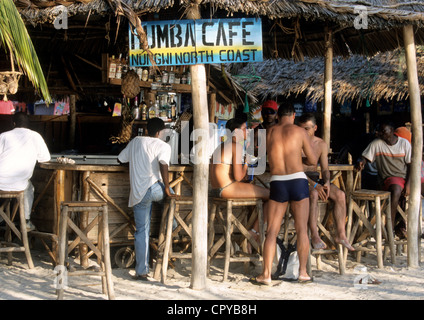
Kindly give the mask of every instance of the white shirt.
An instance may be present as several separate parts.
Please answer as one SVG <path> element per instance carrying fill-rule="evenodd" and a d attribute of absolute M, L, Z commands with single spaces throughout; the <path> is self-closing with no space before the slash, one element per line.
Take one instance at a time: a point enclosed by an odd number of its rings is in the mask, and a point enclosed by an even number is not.
<path fill-rule="evenodd" d="M 118 160 L 123 163 L 129 162 L 130 190 L 129 202 L 128 206 L 132 207 L 141 201 L 150 187 L 159 180 L 161 180 L 161 176 L 159 162 L 164 162 L 169 165 L 171 154 L 171 146 L 158 138 L 137 136 L 129 142 L 125 149 L 121 151 L 118 157 Z"/>
<path fill-rule="evenodd" d="M 29 179 L 32 177 L 36 162 L 45 162 L 50 160 L 50 153 L 41 135 L 36 132 L 26 128 L 15 128 L 15 129 L 5 132 L 0 135 L 0 190 L 7 191 L 21 191 L 27 188 Z"/>

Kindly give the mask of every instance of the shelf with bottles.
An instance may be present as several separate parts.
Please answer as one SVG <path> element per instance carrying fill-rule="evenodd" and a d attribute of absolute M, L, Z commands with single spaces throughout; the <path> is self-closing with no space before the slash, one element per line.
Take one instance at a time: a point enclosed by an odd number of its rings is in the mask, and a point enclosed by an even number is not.
<path fill-rule="evenodd" d="M 140 96 L 135 97 L 134 104 L 132 108 L 134 117 L 136 122 L 141 124 L 146 123 L 148 119 L 155 118 L 160 118 L 166 122 L 171 122 L 176 121 L 179 113 L 180 107 L 179 101 L 181 101 L 181 95 L 174 92 L 148 92 L 145 96 L 145 92 L 141 91 Z"/>
<path fill-rule="evenodd" d="M 191 92 L 191 76 L 188 66 L 162 66 L 158 68 L 158 70 L 152 67 L 129 67 L 127 60 L 122 58 L 121 54 L 118 59 L 113 56 L 108 59 L 108 82 L 113 85 L 121 85 L 122 78 L 128 70 L 134 70 L 138 75 L 140 79 L 140 87 L 149 88 L 154 91 L 164 91 Z"/>

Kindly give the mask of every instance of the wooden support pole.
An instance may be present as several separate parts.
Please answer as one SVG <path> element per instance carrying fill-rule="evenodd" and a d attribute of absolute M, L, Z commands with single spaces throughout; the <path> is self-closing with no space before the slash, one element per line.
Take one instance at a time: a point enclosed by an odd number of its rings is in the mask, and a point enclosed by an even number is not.
<path fill-rule="evenodd" d="M 420 223 L 419 223 L 421 200 L 421 189 L 420 172 L 422 157 L 423 140 L 422 129 L 422 117 L 420 97 L 420 92 L 418 78 L 416 59 L 416 54 L 413 25 L 403 27 L 404 44 L 407 68 L 407 73 L 410 101 L 412 132 L 412 156 L 410 168 L 410 190 L 407 225 L 407 257 L 408 267 L 416 268 L 419 267 L 420 236 L 421 230 L 419 230 Z"/>
<path fill-rule="evenodd" d="M 196 156 L 193 174 L 193 207 L 192 230 L 193 234 L 192 241 L 192 271 L 190 288 L 197 290 L 202 290 L 206 288 L 207 266 L 208 249 L 207 245 L 208 197 L 208 178 L 209 170 L 208 147 L 209 141 L 208 124 L 208 115 L 207 82 L 205 65 L 200 64 L 190 66 L 190 70 L 192 78 L 192 96 L 194 129 L 200 132 L 202 137 L 195 142 L 195 152 Z M 199 6 L 202 0 L 192 0 L 186 14 L 187 19 L 200 19 L 201 15 Z"/>
<path fill-rule="evenodd" d="M 209 105 L 209 122 L 211 123 L 215 123 L 215 117 L 216 99 L 216 94 L 215 92 L 211 92 L 210 94 Z"/>
<path fill-rule="evenodd" d="M 324 83 L 324 102 L 323 125 L 323 139 L 327 144 L 329 149 L 331 150 L 330 142 L 331 126 L 332 100 L 333 64 L 333 34 L 331 29 L 326 28 L 326 47 L 325 60 Z"/>
<path fill-rule="evenodd" d="M 207 231 L 208 209 L 207 201 L 208 199 L 208 176 L 209 170 L 208 147 L 208 119 L 206 83 L 206 74 L 204 65 L 194 65 L 190 67 L 192 76 L 192 91 L 193 111 L 194 129 L 203 132 L 202 137 L 197 141 L 196 148 L 196 161 L 193 172 L 193 234 L 192 268 L 191 289 L 202 290 L 206 287 L 207 265 Z"/>

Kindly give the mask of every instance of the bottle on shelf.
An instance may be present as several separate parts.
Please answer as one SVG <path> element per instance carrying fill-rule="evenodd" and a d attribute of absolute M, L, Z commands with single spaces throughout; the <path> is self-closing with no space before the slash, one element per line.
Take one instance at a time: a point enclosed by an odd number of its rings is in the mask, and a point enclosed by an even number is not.
<path fill-rule="evenodd" d="M 185 71 L 185 67 L 184 67 L 182 72 L 181 75 L 181 84 L 186 84 L 187 82 L 187 75 Z"/>
<path fill-rule="evenodd" d="M 117 79 L 121 79 L 122 75 L 122 53 L 121 55 L 120 53 L 119 58 L 116 63 L 116 74 L 115 78 Z"/>
<path fill-rule="evenodd" d="M 151 119 L 156 117 L 156 111 L 155 106 L 152 101 L 151 99 L 149 102 L 149 109 L 148 118 Z"/>
<path fill-rule="evenodd" d="M 109 67 L 109 77 L 110 79 L 114 79 L 116 75 L 116 69 L 117 65 L 116 64 L 115 57 L 113 54 L 110 60 Z"/>
<path fill-rule="evenodd" d="M 159 109 L 159 102 L 160 101 L 156 100 L 154 106 L 155 113 L 155 117 L 159 117 L 160 110 Z"/>
<path fill-rule="evenodd" d="M 168 83 L 169 75 L 167 70 L 165 68 L 162 72 L 162 83 L 166 83 L 164 84 Z"/>
<path fill-rule="evenodd" d="M 171 66 L 171 69 L 168 76 L 168 81 L 171 85 L 172 84 L 175 82 L 175 73 L 173 69 L 173 66 Z"/>
<path fill-rule="evenodd" d="M 174 99 L 174 94 L 170 94 L 170 104 L 169 102 L 170 106 L 171 116 L 170 118 L 173 120 L 176 120 L 176 113 L 177 107 L 176 103 Z"/>
<path fill-rule="evenodd" d="M 186 75 L 187 80 L 186 81 L 187 84 L 191 84 L 191 76 L 190 69 L 188 69 Z"/>
<path fill-rule="evenodd" d="M 128 56 L 127 54 L 126 58 L 122 58 L 121 76 L 121 78 L 123 78 L 129 70 L 129 66 L 128 63 L 129 61 Z"/>
<path fill-rule="evenodd" d="M 149 72 L 148 68 L 144 68 L 142 71 L 141 80 L 144 81 L 148 81 L 149 79 Z"/>
<path fill-rule="evenodd" d="M 133 114 L 135 120 L 139 120 L 140 118 L 140 110 L 138 104 L 138 98 L 137 95 L 134 99 Z"/>
<path fill-rule="evenodd" d="M 141 112 L 141 120 L 142 120 L 146 121 L 148 118 L 148 113 L 147 106 L 144 100 L 145 99 L 143 99 L 140 104 Z"/>

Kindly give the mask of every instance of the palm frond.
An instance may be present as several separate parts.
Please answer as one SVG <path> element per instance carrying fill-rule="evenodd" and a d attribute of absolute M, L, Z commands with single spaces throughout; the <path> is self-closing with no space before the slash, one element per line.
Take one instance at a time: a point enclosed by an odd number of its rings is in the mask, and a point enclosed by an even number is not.
<path fill-rule="evenodd" d="M 14 0 L 0 0 L 0 44 L 3 44 L 9 51 L 13 52 L 18 66 L 28 77 L 35 87 L 41 94 L 46 103 L 51 103 L 51 98 L 43 72 L 36 52 L 24 23 L 13 1 Z"/>

